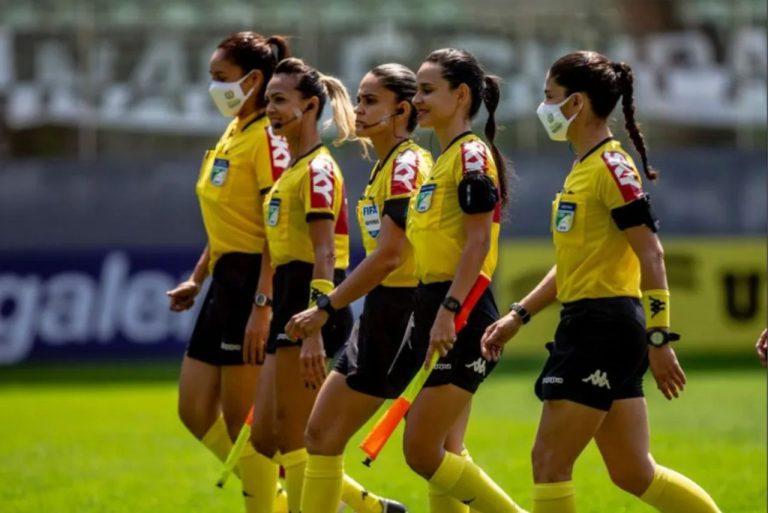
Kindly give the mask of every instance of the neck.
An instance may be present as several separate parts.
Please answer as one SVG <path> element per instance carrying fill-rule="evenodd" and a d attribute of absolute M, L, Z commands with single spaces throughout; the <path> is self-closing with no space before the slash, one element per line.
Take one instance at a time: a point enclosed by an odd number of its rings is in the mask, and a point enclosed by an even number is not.
<path fill-rule="evenodd" d="M 253 93 L 246 101 L 243 105 L 239 112 L 237 116 L 238 120 L 241 120 L 248 117 L 252 114 L 259 112 L 264 112 L 265 107 L 256 105 L 256 97 Z"/>
<path fill-rule="evenodd" d="M 296 133 L 286 137 L 289 146 L 289 150 L 292 157 L 291 166 L 295 163 L 297 159 L 302 157 L 314 147 L 321 143 L 321 139 L 316 126 L 313 124 L 306 126 L 302 126 Z"/>
<path fill-rule="evenodd" d="M 613 136 L 605 120 L 594 119 L 583 126 L 578 130 L 575 130 L 569 140 L 576 154 L 577 159 L 580 159 L 602 141 Z"/>
<path fill-rule="evenodd" d="M 448 145 L 458 136 L 463 133 L 471 130 L 471 125 L 469 119 L 464 118 L 464 119 L 456 117 L 446 125 L 439 127 L 435 126 L 434 131 L 441 148 L 441 152 L 445 151 Z"/>
<path fill-rule="evenodd" d="M 385 131 L 386 133 L 371 137 L 370 140 L 379 159 L 385 158 L 392 150 L 395 146 L 407 138 L 407 136 L 401 136 L 389 131 Z"/>

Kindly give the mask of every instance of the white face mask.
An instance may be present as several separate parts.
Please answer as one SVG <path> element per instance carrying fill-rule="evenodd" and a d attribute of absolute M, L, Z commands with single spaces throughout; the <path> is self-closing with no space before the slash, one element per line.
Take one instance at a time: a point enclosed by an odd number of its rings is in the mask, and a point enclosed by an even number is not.
<path fill-rule="evenodd" d="M 579 112 L 568 118 L 562 113 L 561 108 L 571 97 L 571 95 L 561 102 L 557 104 L 549 104 L 542 102 L 537 109 L 537 114 L 546 131 L 551 140 L 558 141 L 566 141 L 568 128 Z"/>
<path fill-rule="evenodd" d="M 223 116 L 228 117 L 232 117 L 237 115 L 245 102 L 253 92 L 254 87 L 247 93 L 243 93 L 242 89 L 239 85 L 251 74 L 249 73 L 236 82 L 231 82 L 211 81 L 209 88 L 209 93 L 217 107 Z"/>

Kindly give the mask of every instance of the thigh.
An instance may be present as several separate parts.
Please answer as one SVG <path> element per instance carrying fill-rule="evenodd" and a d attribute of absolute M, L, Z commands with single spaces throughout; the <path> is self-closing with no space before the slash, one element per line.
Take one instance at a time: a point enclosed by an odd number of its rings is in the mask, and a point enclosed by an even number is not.
<path fill-rule="evenodd" d="M 597 432 L 606 415 L 606 412 L 568 400 L 546 400 L 543 405 L 542 412 L 533 448 L 533 461 L 534 479 L 535 483 L 558 482 L 570 479 L 572 467 L 577 458 Z"/>
<path fill-rule="evenodd" d="M 257 385 L 261 369 L 261 365 L 241 365 L 237 366 L 224 366 L 221 370 L 221 405 L 223 414 L 231 436 L 236 438 L 249 411 L 255 400 Z"/>
<path fill-rule="evenodd" d="M 317 391 L 305 386 L 299 370 L 299 361 L 300 347 L 282 347 L 277 349 L 275 356 L 276 364 L 276 384 L 275 405 L 278 446 L 283 453 L 290 452 L 304 447 L 304 434 L 308 419 L 317 395 Z"/>
<path fill-rule="evenodd" d="M 595 436 L 595 440 L 611 476 L 628 476 L 640 474 L 646 478 L 649 484 L 653 476 L 654 464 L 650 454 L 649 433 L 647 409 L 644 397 L 615 401 Z"/>
<path fill-rule="evenodd" d="M 311 413 L 307 428 L 308 449 L 314 454 L 329 455 L 341 454 L 348 440 L 369 420 L 384 401 L 384 399 L 358 392 L 349 387 L 344 376 L 336 372 L 332 372 L 324 383 L 319 393 Z"/>
<path fill-rule="evenodd" d="M 427 450 L 442 450 L 450 433 L 461 419 L 468 414 L 468 409 L 472 398 L 472 394 L 463 389 L 453 385 L 444 385 L 422 389 L 409 410 L 406 421 L 405 436 L 406 445 L 411 446 L 415 444 L 423 447 Z"/>
<path fill-rule="evenodd" d="M 471 400 L 466 406 L 454 423 L 449 432 L 444 443 L 444 447 L 446 450 L 456 454 L 461 454 L 465 448 L 464 443 L 465 436 L 468 425 L 471 408 Z"/>
<path fill-rule="evenodd" d="M 220 367 L 213 365 L 185 356 L 183 360 L 180 373 L 179 384 L 178 411 L 183 421 L 196 437 L 202 438 L 218 416 L 220 411 L 220 386 L 221 372 Z"/>

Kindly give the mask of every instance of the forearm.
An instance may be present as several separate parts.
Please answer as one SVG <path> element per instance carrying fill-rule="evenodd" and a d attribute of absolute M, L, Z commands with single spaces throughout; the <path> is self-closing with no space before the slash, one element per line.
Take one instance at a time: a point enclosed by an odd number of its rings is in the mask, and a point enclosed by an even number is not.
<path fill-rule="evenodd" d="M 203 284 L 209 273 L 210 253 L 208 244 L 206 245 L 192 273 L 189 278 L 189 280 L 194 282 L 199 286 Z"/>
<path fill-rule="evenodd" d="M 556 301 L 557 292 L 556 281 L 556 266 L 553 266 L 550 270 L 534 289 L 525 296 L 519 303 L 533 316 L 548 306 Z"/>
<path fill-rule="evenodd" d="M 319 245 L 314 248 L 315 254 L 312 279 L 321 279 L 333 281 L 333 277 L 335 260 L 335 253 L 332 245 Z"/>
<path fill-rule="evenodd" d="M 273 295 L 273 280 L 274 270 L 271 264 L 271 260 L 268 243 L 265 241 L 262 254 L 259 278 L 256 291 L 258 293 L 262 293 L 271 299 Z"/>
<path fill-rule="evenodd" d="M 364 259 L 346 279 L 336 288 L 329 295 L 332 305 L 336 308 L 341 308 L 351 303 L 366 294 L 382 282 L 391 271 L 397 267 L 397 263 L 382 252 L 376 250 Z"/>
<path fill-rule="evenodd" d="M 461 303 L 463 303 L 481 271 L 484 262 L 490 248 L 490 238 L 478 240 L 469 240 L 463 250 L 451 285 L 446 295 L 456 298 Z"/>
<path fill-rule="evenodd" d="M 641 290 L 668 289 L 668 285 L 663 254 L 659 246 L 658 250 L 649 251 L 641 255 L 639 258 L 641 270 Z"/>

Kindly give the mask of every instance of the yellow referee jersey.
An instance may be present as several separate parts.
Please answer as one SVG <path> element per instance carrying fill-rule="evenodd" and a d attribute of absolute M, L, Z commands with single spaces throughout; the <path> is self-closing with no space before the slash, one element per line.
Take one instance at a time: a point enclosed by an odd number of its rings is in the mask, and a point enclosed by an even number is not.
<path fill-rule="evenodd" d="M 458 202 L 458 186 L 466 173 L 481 172 L 491 177 L 498 187 L 498 173 L 490 150 L 480 138 L 470 131 L 456 138 L 437 159 L 428 178 L 410 202 L 407 223 L 407 235 L 414 251 L 417 280 L 427 283 L 453 280 L 467 238 L 464 226 L 464 214 Z M 482 272 L 491 277 L 496 267 L 500 226 L 500 204 L 496 204 L 491 231 L 491 247 L 483 264 Z"/>
<path fill-rule="evenodd" d="M 623 296 L 640 297 L 640 268 L 639 261 L 625 235 L 616 225 L 611 216 L 611 211 L 643 196 L 642 181 L 632 159 L 616 140 L 607 139 L 574 165 L 566 179 L 562 191 L 558 193 L 552 205 L 551 224 L 556 253 L 558 299 L 562 302 L 570 302 L 581 299 Z"/>
<path fill-rule="evenodd" d="M 254 114 L 241 120 L 236 118 L 230 124 L 214 148 L 205 153 L 196 188 L 208 241 L 210 256 L 209 272 L 212 272 L 217 261 L 223 254 L 231 252 L 259 253 L 263 251 L 265 232 L 262 205 L 264 196 L 289 163 L 290 159 L 287 142 L 282 138 L 273 134 L 266 116 Z"/>
<path fill-rule="evenodd" d="M 399 200 L 407 202 L 415 193 L 424 180 L 432 166 L 432 155 L 408 138 L 394 147 L 387 157 L 377 163 L 372 171 L 369 182 L 357 204 L 357 215 L 363 243 L 367 256 L 376 249 L 381 225 L 387 206 Z M 389 287 L 413 287 L 417 285 L 415 274 L 415 265 L 412 248 L 407 244 L 400 266 L 393 271 L 383 280 L 382 285 Z"/>
<path fill-rule="evenodd" d="M 267 196 L 263 206 L 267 237 L 273 268 L 295 260 L 314 264 L 315 255 L 309 232 L 308 221 L 325 218 L 335 220 L 335 268 L 345 270 L 349 264 L 349 235 L 346 192 L 343 177 L 337 164 L 326 147 L 319 145 L 306 155 L 300 158 L 280 176 Z"/>

